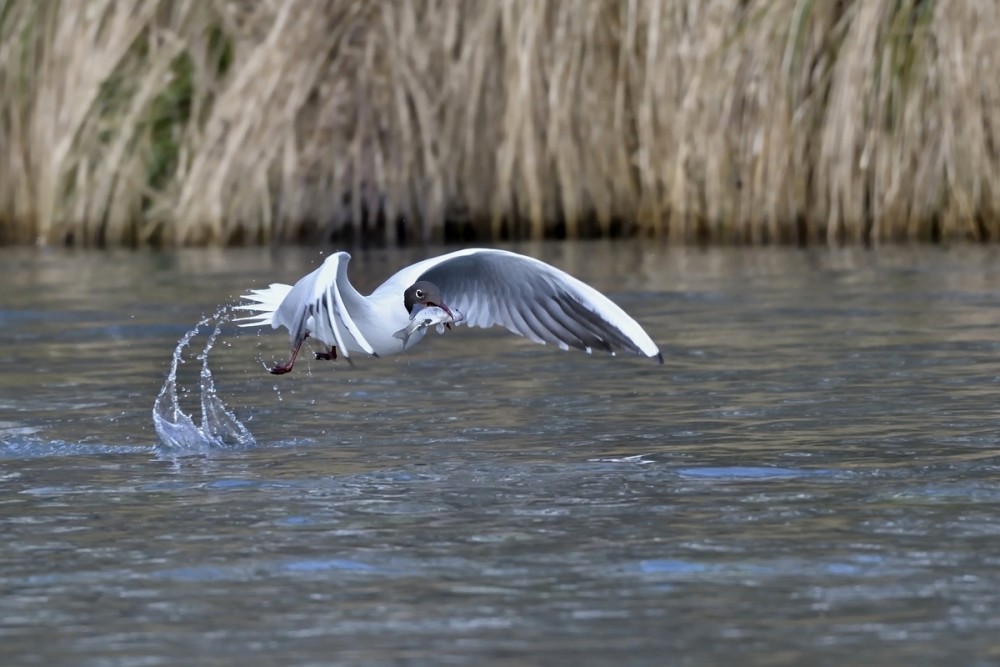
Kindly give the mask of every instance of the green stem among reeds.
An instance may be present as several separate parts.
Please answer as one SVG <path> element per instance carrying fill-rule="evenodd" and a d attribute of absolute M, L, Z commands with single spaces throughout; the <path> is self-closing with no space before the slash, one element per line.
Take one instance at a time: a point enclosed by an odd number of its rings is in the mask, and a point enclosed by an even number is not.
<path fill-rule="evenodd" d="M 521 1 L 399 0 L 0 0 L 0 242 L 99 245 L 269 243 L 354 237 L 413 240 L 643 234 L 682 241 L 827 243 L 1000 238 L 1000 47 L 1000 8 L 993 0 L 647 0 Z"/>

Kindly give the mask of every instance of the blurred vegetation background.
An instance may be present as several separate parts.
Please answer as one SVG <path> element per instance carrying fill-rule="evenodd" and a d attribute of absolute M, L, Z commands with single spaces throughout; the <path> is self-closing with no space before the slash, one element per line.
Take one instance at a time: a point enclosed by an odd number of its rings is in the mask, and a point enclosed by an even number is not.
<path fill-rule="evenodd" d="M 1000 238 L 1000 18 L 997 0 L 385 0 L 0 0 L 0 243 L 111 245 L 237 244 L 356 239 L 410 240 L 649 235 L 680 241 L 821 243 Z"/>

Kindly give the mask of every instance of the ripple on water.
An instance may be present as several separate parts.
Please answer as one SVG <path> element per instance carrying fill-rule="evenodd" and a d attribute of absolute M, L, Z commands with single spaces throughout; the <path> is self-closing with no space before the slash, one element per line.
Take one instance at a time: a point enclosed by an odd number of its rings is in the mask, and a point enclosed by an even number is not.
<path fill-rule="evenodd" d="M 832 476 L 834 471 L 825 470 L 771 467 L 735 466 L 723 466 L 719 467 L 693 467 L 676 469 L 677 474 L 683 477 L 703 479 L 738 480 L 742 479 L 755 480 L 780 478 L 784 479 L 806 477 L 817 477 Z"/>
<path fill-rule="evenodd" d="M 259 580 L 263 577 L 274 576 L 320 575 L 339 572 L 362 574 L 388 574 L 389 570 L 360 561 L 348 558 L 304 558 L 298 559 L 242 561 L 225 565 L 199 565 L 154 571 L 150 576 L 155 579 L 162 579 L 181 582 L 217 582 Z"/>
<path fill-rule="evenodd" d="M 125 454 L 150 453 L 154 451 L 154 447 L 147 445 L 128 445 L 93 442 L 69 442 L 48 439 L 43 437 L 32 437 L 0 436 L 0 458 L 21 459 L 28 459 L 54 457 L 77 457 L 96 456 L 106 454 Z"/>

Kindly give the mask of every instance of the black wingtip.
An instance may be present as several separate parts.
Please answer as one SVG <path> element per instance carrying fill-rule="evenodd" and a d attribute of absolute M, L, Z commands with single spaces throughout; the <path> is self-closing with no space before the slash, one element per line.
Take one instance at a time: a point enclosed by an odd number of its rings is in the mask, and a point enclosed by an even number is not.
<path fill-rule="evenodd" d="M 655 358 L 660 365 L 664 364 L 664 359 L 663 354 L 658 352 Z"/>

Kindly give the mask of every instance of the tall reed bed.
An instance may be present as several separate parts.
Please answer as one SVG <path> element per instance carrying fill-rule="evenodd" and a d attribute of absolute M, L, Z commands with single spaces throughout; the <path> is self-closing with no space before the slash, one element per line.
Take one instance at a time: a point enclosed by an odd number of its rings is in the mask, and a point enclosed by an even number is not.
<path fill-rule="evenodd" d="M 995 0 L 549 0 L 385 0 L 0 0 L 0 241 L 93 244 L 214 244 L 282 242 L 347 234 L 413 239 L 475 234 L 480 238 L 649 234 L 684 241 L 759 242 L 874 242 L 909 239 L 1000 239 L 1000 11 Z"/>

